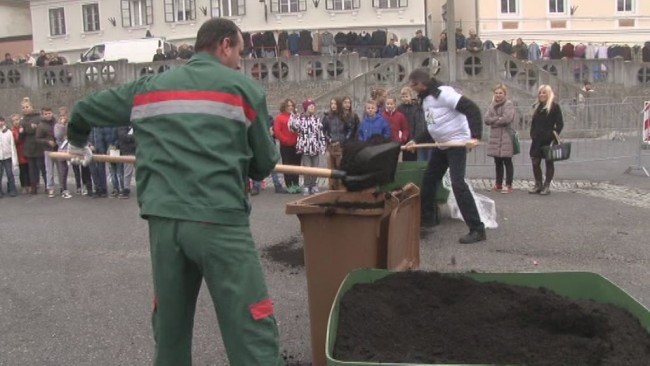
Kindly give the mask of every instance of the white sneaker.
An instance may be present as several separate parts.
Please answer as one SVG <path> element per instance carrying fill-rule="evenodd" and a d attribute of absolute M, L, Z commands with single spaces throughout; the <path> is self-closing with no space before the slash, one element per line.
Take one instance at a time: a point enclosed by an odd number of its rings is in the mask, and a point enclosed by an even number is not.
<path fill-rule="evenodd" d="M 319 193 L 319 188 L 317 186 L 313 186 L 315 187 L 312 187 L 311 192 L 312 194 L 316 194 Z"/>
<path fill-rule="evenodd" d="M 48 197 L 50 198 L 54 198 L 55 196 L 54 190 L 48 190 Z"/>
<path fill-rule="evenodd" d="M 62 198 L 67 199 L 72 198 L 72 195 L 66 190 L 65 189 L 62 193 Z"/>
<path fill-rule="evenodd" d="M 304 196 L 308 196 L 310 193 L 310 189 L 308 187 L 304 187 L 306 188 L 303 188 L 303 194 Z"/>

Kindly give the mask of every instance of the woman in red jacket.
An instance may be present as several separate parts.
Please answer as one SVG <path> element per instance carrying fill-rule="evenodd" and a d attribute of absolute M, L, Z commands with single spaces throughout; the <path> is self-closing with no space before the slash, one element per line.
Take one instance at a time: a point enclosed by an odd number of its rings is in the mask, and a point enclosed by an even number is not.
<path fill-rule="evenodd" d="M 20 138 L 20 122 L 21 116 L 15 113 L 11 115 L 12 128 L 12 132 L 17 152 L 19 163 L 19 178 L 21 186 L 21 193 L 25 194 L 29 193 L 30 185 L 30 180 L 28 166 L 28 159 L 24 156 L 23 151 L 23 142 Z"/>
<path fill-rule="evenodd" d="M 301 155 L 296 152 L 296 147 L 298 135 L 290 130 L 288 126 L 289 119 L 295 110 L 295 102 L 291 99 L 286 99 L 281 103 L 280 112 L 275 118 L 273 126 L 273 131 L 275 138 L 280 142 L 280 152 L 283 164 L 301 166 Z M 291 174 L 284 174 L 285 185 L 289 193 L 300 193 L 299 180 L 299 176 Z"/>

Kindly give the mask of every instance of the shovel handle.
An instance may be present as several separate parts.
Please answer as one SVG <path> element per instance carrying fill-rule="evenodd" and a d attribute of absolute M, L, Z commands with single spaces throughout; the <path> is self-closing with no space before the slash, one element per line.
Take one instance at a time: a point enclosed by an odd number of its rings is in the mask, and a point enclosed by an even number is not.
<path fill-rule="evenodd" d="M 277 164 L 274 169 L 277 172 L 287 174 L 292 174 L 341 179 L 345 177 L 345 173 L 343 171 L 321 168 Z M 121 163 L 134 164 L 137 157 L 128 155 L 122 156 L 112 156 L 108 155 L 94 154 L 93 159 L 94 161 L 110 163 Z M 78 156 L 65 152 L 48 152 L 49 156 L 53 159 L 58 160 L 69 160 Z"/>
<path fill-rule="evenodd" d="M 94 154 L 92 159 L 95 161 L 109 163 L 121 163 L 134 164 L 136 160 L 135 156 L 128 155 L 120 156 L 112 156 L 108 155 Z M 79 156 L 65 152 L 48 152 L 49 156 L 53 159 L 58 160 L 71 160 L 71 159 Z"/>
<path fill-rule="evenodd" d="M 412 149 L 436 148 L 439 147 L 465 147 L 472 148 L 474 144 L 468 141 L 452 141 L 454 142 L 434 143 L 424 143 L 412 145 L 409 147 Z M 410 150 L 405 146 L 401 146 L 401 150 L 406 151 Z"/>
<path fill-rule="evenodd" d="M 339 170 L 335 170 L 323 168 L 313 167 L 298 166 L 277 164 L 274 169 L 275 172 L 286 174 L 294 174 L 311 176 L 331 178 L 342 179 L 345 177 L 345 172 Z"/>

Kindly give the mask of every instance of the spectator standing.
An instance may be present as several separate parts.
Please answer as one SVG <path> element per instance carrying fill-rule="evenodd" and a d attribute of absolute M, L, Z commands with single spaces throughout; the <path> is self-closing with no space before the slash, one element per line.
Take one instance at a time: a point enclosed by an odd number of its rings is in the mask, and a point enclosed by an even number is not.
<path fill-rule="evenodd" d="M 365 115 L 363 120 L 360 125 L 358 137 L 360 141 L 367 141 L 377 135 L 389 140 L 391 136 L 391 130 L 388 123 L 377 110 L 377 102 L 374 100 L 370 100 L 366 102 Z"/>
<path fill-rule="evenodd" d="M 426 123 L 422 109 L 417 102 L 417 97 L 409 86 L 402 88 L 400 96 L 401 100 L 401 104 L 397 108 L 406 118 L 408 122 L 410 139 L 411 138 L 426 131 Z M 418 160 L 423 161 L 428 161 L 431 149 L 418 149 L 417 152 L 407 151 L 403 151 L 402 156 L 402 161 L 414 161 Z"/>
<path fill-rule="evenodd" d="M 388 97 L 386 100 L 386 107 L 382 116 L 389 125 L 391 132 L 391 140 L 404 145 L 409 140 L 409 127 L 408 122 L 404 114 L 397 110 L 397 105 L 396 98 L 392 97 Z"/>
<path fill-rule="evenodd" d="M 15 63 L 10 53 L 6 52 L 4 56 L 4 60 L 2 61 L 0 61 L 0 66 L 5 66 L 14 65 Z"/>
<path fill-rule="evenodd" d="M 315 102 L 311 99 L 307 99 L 302 103 L 303 109 L 303 113 L 293 115 L 289 121 L 289 128 L 299 135 L 296 146 L 297 153 L 302 156 L 302 166 L 311 167 L 318 167 L 320 163 L 320 156 L 324 154 L 327 144 L 321 120 L 316 114 L 316 107 Z M 315 194 L 319 192 L 316 176 L 303 176 L 304 185 L 303 190 L 303 195 Z"/>
<path fill-rule="evenodd" d="M 0 117 L 0 199 L 4 196 L 2 181 L 3 179 L 3 175 L 6 174 L 7 180 L 7 194 L 11 197 L 15 197 L 17 193 L 13 171 L 18 165 L 18 158 L 12 131 L 7 126 L 4 117 Z"/>
<path fill-rule="evenodd" d="M 392 58 L 396 57 L 401 54 L 400 53 L 400 49 L 395 43 L 395 41 L 392 37 L 389 41 L 389 44 L 385 46 L 382 50 L 381 55 L 382 58 Z"/>
<path fill-rule="evenodd" d="M 134 135 L 133 126 L 123 126 L 117 128 L 118 144 L 120 155 L 127 156 L 136 156 L 136 143 Z M 134 174 L 135 168 L 134 164 L 123 163 L 123 188 L 117 197 L 123 199 L 129 199 L 131 192 L 131 188 L 132 178 Z"/>
<path fill-rule="evenodd" d="M 41 67 L 47 66 L 49 61 L 48 59 L 48 55 L 46 54 L 44 50 L 41 50 L 37 59 L 36 60 L 36 66 Z"/>
<path fill-rule="evenodd" d="M 297 151 L 296 146 L 298 138 L 298 134 L 293 131 L 289 128 L 289 121 L 295 111 L 295 102 L 291 99 L 285 99 L 280 106 L 280 112 L 275 118 L 273 127 L 274 135 L 278 140 L 280 144 L 280 152 L 283 164 L 297 166 L 301 165 L 302 156 Z M 288 192 L 293 194 L 300 193 L 299 180 L 299 176 L 294 174 L 284 174 L 285 185 Z"/>
<path fill-rule="evenodd" d="M 555 170 L 553 161 L 545 159 L 546 175 L 544 181 L 542 176 L 541 161 L 543 158 L 542 148 L 548 146 L 556 139 L 555 134 L 559 135 L 563 128 L 563 118 L 561 108 L 555 101 L 555 96 L 552 88 L 548 85 L 541 85 L 538 91 L 538 98 L 536 102 L 533 106 L 534 110 L 531 122 L 530 134 L 531 140 L 530 154 L 535 182 L 535 186 L 528 193 L 535 194 L 546 195 L 550 194 L 550 186 L 554 176 Z"/>
<path fill-rule="evenodd" d="M 67 110 L 64 106 L 59 109 L 59 114 L 54 127 L 54 136 L 57 146 L 57 150 L 65 152 L 68 146 L 67 137 Z M 68 189 L 68 184 L 69 162 L 64 160 L 54 161 L 57 167 L 59 182 L 61 190 L 60 194 L 62 198 L 67 199 L 72 197 Z"/>
<path fill-rule="evenodd" d="M 425 36 L 421 30 L 417 30 L 415 36 L 411 39 L 410 44 L 410 48 L 412 52 L 429 52 L 433 49 L 430 40 Z"/>
<path fill-rule="evenodd" d="M 36 132 L 41 119 L 41 115 L 34 111 L 30 98 L 24 97 L 21 103 L 21 107 L 23 115 L 21 122 L 20 138 L 23 142 L 23 151 L 25 156 L 28 160 L 29 178 L 31 186 L 30 194 L 34 195 L 37 194 L 37 189 L 39 182 L 39 173 L 42 177 L 45 185 L 46 180 L 46 175 L 43 146 L 36 141 Z"/>
<path fill-rule="evenodd" d="M 40 144 L 43 151 L 46 176 L 46 189 L 48 193 L 48 197 L 53 198 L 55 195 L 55 191 L 54 176 L 57 162 L 49 156 L 48 152 L 57 151 L 58 149 L 54 133 L 54 127 L 57 122 L 50 107 L 43 107 L 41 110 L 42 114 L 42 118 L 37 128 L 36 135 L 36 141 Z"/>
<path fill-rule="evenodd" d="M 157 48 L 152 61 L 156 62 L 157 61 L 161 61 L 165 60 L 165 56 L 163 53 L 163 52 L 162 48 Z"/>
<path fill-rule="evenodd" d="M 341 117 L 345 123 L 351 126 L 352 130 L 350 138 L 352 140 L 358 140 L 358 132 L 360 124 L 360 120 L 358 115 L 352 109 L 352 99 L 348 96 L 342 97 L 342 103 L 343 111 Z"/>
<path fill-rule="evenodd" d="M 483 49 L 483 43 L 479 37 L 478 36 L 475 30 L 471 29 L 469 31 L 469 38 L 466 39 L 466 47 L 468 51 L 476 53 L 482 51 Z"/>
<path fill-rule="evenodd" d="M 511 193 L 514 172 L 514 168 L 512 160 L 514 150 L 511 137 L 509 131 L 512 128 L 515 117 L 515 107 L 512 101 L 507 98 L 507 89 L 502 83 L 495 87 L 492 101 L 485 114 L 484 121 L 486 125 L 490 127 L 487 151 L 487 155 L 494 158 L 496 174 L 495 184 L 491 190 L 503 193 Z M 505 185 L 503 185 L 504 179 L 504 167 L 505 169 Z"/>
<path fill-rule="evenodd" d="M 352 138 L 352 134 L 354 130 L 352 123 L 346 123 L 342 116 L 343 112 L 343 105 L 341 100 L 334 98 L 330 100 L 330 109 L 325 114 L 322 121 L 324 134 L 328 143 L 327 149 L 328 153 L 327 165 L 329 169 L 339 169 L 342 158 L 343 145 Z M 329 189 L 334 190 L 340 189 L 340 179 L 329 178 Z"/>
<path fill-rule="evenodd" d="M 528 58 L 528 49 L 527 47 L 521 38 L 517 38 L 516 43 L 512 48 L 512 56 L 520 60 L 527 60 Z"/>
<path fill-rule="evenodd" d="M 19 175 L 19 179 L 21 187 L 21 194 L 28 194 L 31 185 L 30 180 L 28 164 L 28 160 L 25 156 L 23 152 L 23 141 L 20 136 L 22 127 L 20 126 L 21 122 L 20 115 L 14 113 L 11 116 L 12 127 L 11 127 L 17 152 L 18 160 Z"/>

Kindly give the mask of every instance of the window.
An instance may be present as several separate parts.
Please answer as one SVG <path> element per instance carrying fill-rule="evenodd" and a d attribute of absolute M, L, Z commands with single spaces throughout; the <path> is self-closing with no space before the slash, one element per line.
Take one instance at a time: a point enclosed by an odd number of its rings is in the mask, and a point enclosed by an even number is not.
<path fill-rule="evenodd" d="M 554 14 L 561 14 L 565 13 L 565 4 L 566 0 L 549 0 L 549 13 Z"/>
<path fill-rule="evenodd" d="M 341 11 L 348 10 L 358 9 L 360 7 L 359 0 L 326 0 L 326 9 L 329 10 Z"/>
<path fill-rule="evenodd" d="M 306 0 L 271 0 L 271 12 L 280 13 L 293 13 L 306 11 Z"/>
<path fill-rule="evenodd" d="M 374 8 L 378 8 L 385 9 L 395 8 L 408 7 L 408 0 L 373 0 L 372 4 Z"/>
<path fill-rule="evenodd" d="M 240 16 L 245 15 L 245 0 L 211 0 L 211 17 L 229 17 Z"/>
<path fill-rule="evenodd" d="M 122 27 L 135 27 L 153 24 L 153 6 L 152 4 L 153 0 L 121 0 L 122 22 Z"/>
<path fill-rule="evenodd" d="M 504 14 L 516 14 L 517 12 L 517 1 L 515 0 L 501 0 L 501 13 Z"/>
<path fill-rule="evenodd" d="M 50 33 L 51 36 L 65 35 L 66 33 L 65 19 L 64 8 L 55 8 L 49 9 L 49 13 Z"/>
<path fill-rule="evenodd" d="M 170 22 L 181 22 L 188 21 L 196 19 L 196 0 L 164 0 L 165 21 L 169 23 Z"/>
<path fill-rule="evenodd" d="M 94 32 L 100 30 L 99 11 L 99 5 L 95 3 L 96 4 L 88 4 L 82 5 L 83 22 L 83 26 L 84 32 Z"/>
<path fill-rule="evenodd" d="M 633 0 L 617 0 L 617 11 L 620 12 L 632 12 L 633 10 Z"/>

